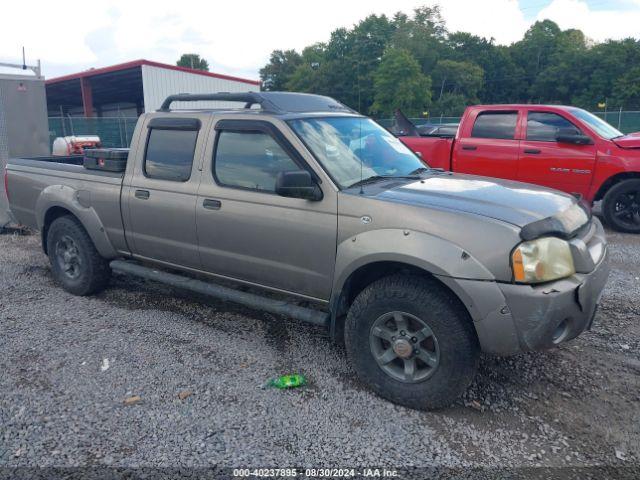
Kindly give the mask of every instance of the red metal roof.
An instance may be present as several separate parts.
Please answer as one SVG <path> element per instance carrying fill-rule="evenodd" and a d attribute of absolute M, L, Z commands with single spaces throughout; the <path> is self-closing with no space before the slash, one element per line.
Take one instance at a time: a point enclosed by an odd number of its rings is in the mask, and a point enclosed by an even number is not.
<path fill-rule="evenodd" d="M 174 70 L 222 79 L 237 81 L 259 86 L 261 82 L 257 80 L 253 80 L 227 75 L 219 74 L 211 72 L 193 69 L 172 65 L 142 59 L 106 67 L 93 69 L 45 80 L 47 85 L 54 84 L 66 81 L 88 77 L 130 69 L 144 65 L 156 67 L 170 70 Z"/>

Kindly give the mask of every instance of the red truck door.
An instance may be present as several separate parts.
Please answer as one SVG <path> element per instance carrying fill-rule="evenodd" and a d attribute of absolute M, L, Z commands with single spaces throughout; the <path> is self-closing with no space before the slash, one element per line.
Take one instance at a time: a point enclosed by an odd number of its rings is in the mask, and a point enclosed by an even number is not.
<path fill-rule="evenodd" d="M 454 145 L 452 170 L 456 172 L 488 176 L 509 179 L 516 179 L 518 168 L 518 152 L 519 142 L 517 132 L 518 109 L 493 109 L 491 110 L 472 110 L 462 123 L 458 138 Z"/>
<path fill-rule="evenodd" d="M 585 133 L 560 112 L 540 111 L 532 109 L 525 112 L 526 117 L 522 119 L 523 129 L 526 135 L 520 143 L 520 151 L 518 180 L 550 187 L 570 193 L 578 193 L 584 196 L 588 195 L 596 159 L 596 147 L 592 144 L 580 144 L 561 142 L 557 141 L 557 135 L 584 135 Z"/>

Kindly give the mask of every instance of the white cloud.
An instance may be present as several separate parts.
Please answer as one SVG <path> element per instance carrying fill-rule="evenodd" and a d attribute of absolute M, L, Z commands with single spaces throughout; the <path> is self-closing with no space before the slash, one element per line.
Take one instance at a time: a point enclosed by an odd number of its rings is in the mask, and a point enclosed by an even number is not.
<path fill-rule="evenodd" d="M 629 3 L 630 8 L 622 10 L 611 7 L 604 9 L 592 10 L 584 1 L 576 0 L 555 0 L 549 5 L 540 11 L 537 16 L 539 20 L 547 18 L 556 22 L 562 29 L 575 28 L 580 29 L 590 38 L 597 41 L 603 41 L 609 39 L 619 39 L 629 37 L 634 37 L 638 38 L 640 30 L 640 0 L 635 0 Z"/>
<path fill-rule="evenodd" d="M 397 11 L 410 12 L 413 8 L 425 4 L 434 4 L 436 0 L 370 0 L 366 2 L 342 0 L 325 0 L 321 2 L 308 2 L 297 0 L 278 0 L 271 2 L 244 0 L 218 2 L 190 0 L 162 0 L 150 1 L 108 0 L 47 2 L 31 0 L 4 2 L 2 8 L 2 27 L 0 31 L 0 61 L 19 61 L 21 49 L 25 45 L 30 60 L 42 59 L 45 74 L 49 77 L 141 58 L 170 63 L 174 63 L 181 53 L 195 52 L 207 59 L 214 71 L 257 78 L 259 68 L 264 65 L 273 49 L 301 48 L 315 42 L 328 40 L 331 31 L 339 27 L 349 27 L 371 13 L 391 15 Z M 507 44 L 520 39 L 531 23 L 519 8 L 517 0 L 441 0 L 443 14 L 450 30 L 468 31 L 478 35 L 495 38 L 498 43 Z M 581 28 L 592 39 L 617 38 L 637 34 L 640 17 L 640 0 L 621 0 L 625 6 L 617 10 L 593 11 L 581 0 L 555 0 L 540 12 L 538 18 L 551 18 L 563 28 Z"/>
<path fill-rule="evenodd" d="M 522 38 L 523 34 L 530 25 L 525 19 L 524 15 L 519 8 L 517 0 L 485 0 L 479 1 L 457 0 L 448 0 L 441 3 L 442 12 L 450 31 L 464 31 L 488 38 L 494 38 L 498 44 L 509 44 Z"/>

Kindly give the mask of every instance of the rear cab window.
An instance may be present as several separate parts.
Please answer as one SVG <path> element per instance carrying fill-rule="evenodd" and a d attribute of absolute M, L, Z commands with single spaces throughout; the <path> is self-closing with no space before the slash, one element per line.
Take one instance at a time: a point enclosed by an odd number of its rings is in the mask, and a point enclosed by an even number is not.
<path fill-rule="evenodd" d="M 471 137 L 476 138 L 505 139 L 514 139 L 516 128 L 518 115 L 518 111 L 487 111 L 479 114 L 476 119 L 471 133 Z"/>
<path fill-rule="evenodd" d="M 526 139 L 529 141 L 554 142 L 559 134 L 582 134 L 581 130 L 568 120 L 558 114 L 549 112 L 541 112 L 529 111 L 527 115 L 527 126 Z"/>
<path fill-rule="evenodd" d="M 181 182 L 190 180 L 200 123 L 197 119 L 168 119 L 159 117 L 151 120 L 149 124 L 149 130 L 143 166 L 145 176 L 152 179 Z"/>

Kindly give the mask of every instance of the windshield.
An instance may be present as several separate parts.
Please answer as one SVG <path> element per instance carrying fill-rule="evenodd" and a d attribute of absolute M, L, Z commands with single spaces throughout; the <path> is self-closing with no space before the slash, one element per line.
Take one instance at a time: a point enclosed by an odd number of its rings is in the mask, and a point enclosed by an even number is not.
<path fill-rule="evenodd" d="M 317 118 L 293 120 L 289 123 L 298 136 L 303 140 L 318 160 L 341 188 L 347 188 L 369 178 L 407 176 L 426 166 L 403 144 L 386 130 L 370 119 L 358 117 L 337 117 L 335 118 Z"/>
<path fill-rule="evenodd" d="M 599 136 L 609 140 L 623 135 L 624 134 L 599 117 L 591 113 L 581 109 L 575 108 L 571 108 L 570 110 L 572 114 L 589 125 Z"/>

